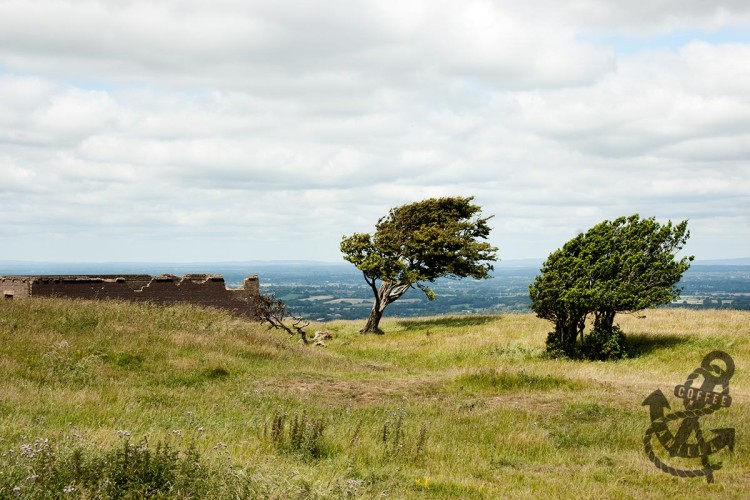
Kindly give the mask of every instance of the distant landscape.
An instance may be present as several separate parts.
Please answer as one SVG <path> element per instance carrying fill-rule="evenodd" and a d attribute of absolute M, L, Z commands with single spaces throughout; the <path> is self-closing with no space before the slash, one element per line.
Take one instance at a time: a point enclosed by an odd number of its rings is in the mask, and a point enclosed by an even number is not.
<path fill-rule="evenodd" d="M 296 261 L 288 262 L 176 263 L 51 263 L 9 262 L 0 262 L 0 275 L 27 274 L 115 274 L 141 273 L 154 274 L 214 273 L 223 274 L 229 287 L 239 287 L 247 274 L 259 274 L 262 293 L 273 294 L 284 301 L 294 313 L 312 320 L 325 321 L 340 319 L 358 319 L 366 317 L 372 305 L 372 293 L 355 267 L 347 263 L 331 263 Z M 433 286 L 439 298 L 431 302 L 418 290 L 410 291 L 388 309 L 387 315 L 397 317 L 411 317 L 450 314 L 492 314 L 506 312 L 527 312 L 529 307 L 528 287 L 538 273 L 543 260 L 502 261 L 497 265 L 492 279 L 480 281 L 469 279 L 459 280 L 441 279 Z M 686 307 L 696 309 L 712 308 L 750 310 L 750 259 L 736 259 L 727 261 L 697 261 L 688 271 L 679 285 L 683 290 L 680 299 L 666 307 Z"/>

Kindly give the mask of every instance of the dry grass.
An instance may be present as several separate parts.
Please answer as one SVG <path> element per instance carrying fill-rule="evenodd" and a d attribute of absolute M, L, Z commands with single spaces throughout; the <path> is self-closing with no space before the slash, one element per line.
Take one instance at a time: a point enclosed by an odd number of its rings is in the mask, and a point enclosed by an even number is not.
<path fill-rule="evenodd" d="M 261 497 L 422 497 L 426 498 L 723 496 L 741 498 L 750 488 L 750 453 L 745 445 L 750 434 L 750 382 L 746 368 L 750 353 L 750 313 L 730 311 L 651 310 L 617 319 L 638 350 L 638 357 L 614 363 L 546 360 L 543 350 L 549 324 L 528 314 L 383 320 L 384 336 L 358 334 L 359 322 L 335 322 L 322 325 L 334 334 L 326 349 L 300 345 L 283 335 L 220 313 L 189 307 L 164 308 L 118 303 L 28 300 L 0 304 L 0 449 L 45 436 L 65 444 L 73 436 L 99 447 L 118 442 L 118 429 L 153 441 L 169 438 L 185 444 L 193 439 L 198 450 L 218 465 L 241 473 Z M 643 453 L 642 438 L 648 424 L 648 410 L 640 405 L 649 392 L 661 387 L 676 410 L 682 408 L 670 391 L 700 364 L 703 355 L 716 348 L 730 352 L 738 366 L 731 387 L 733 406 L 706 419 L 705 428 L 736 427 L 736 453 L 720 452 L 724 465 L 710 485 L 699 479 L 677 479 L 656 470 Z M 278 449 L 268 434 L 275 414 L 301 415 L 326 422 L 320 459 Z"/>

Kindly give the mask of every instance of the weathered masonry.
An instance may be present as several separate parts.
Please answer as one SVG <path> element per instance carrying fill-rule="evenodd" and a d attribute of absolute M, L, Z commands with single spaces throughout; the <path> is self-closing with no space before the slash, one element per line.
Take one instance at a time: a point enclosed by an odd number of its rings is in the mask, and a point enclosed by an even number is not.
<path fill-rule="evenodd" d="M 188 274 L 181 277 L 170 275 L 153 276 L 147 275 L 113 275 L 79 276 L 56 275 L 40 276 L 8 276 L 0 277 L 0 288 L 4 299 L 21 299 L 31 297 L 61 297 L 93 300 L 108 299 L 149 302 L 166 305 L 178 303 L 189 303 L 202 306 L 220 308 L 244 317 L 255 318 L 257 299 L 259 295 L 259 284 L 257 275 L 251 275 L 245 278 L 243 288 L 227 289 L 223 275 L 207 274 Z"/>

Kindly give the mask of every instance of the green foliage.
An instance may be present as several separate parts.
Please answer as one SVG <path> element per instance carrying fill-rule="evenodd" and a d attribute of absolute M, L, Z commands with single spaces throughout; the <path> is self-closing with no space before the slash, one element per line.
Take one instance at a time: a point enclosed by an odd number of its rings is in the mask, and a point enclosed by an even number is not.
<path fill-rule="evenodd" d="M 572 351 L 566 350 L 561 341 L 561 337 L 554 332 L 549 332 L 546 342 L 546 353 L 549 358 L 580 358 L 595 361 L 609 361 L 627 358 L 629 354 L 629 347 L 624 334 L 618 325 L 608 328 L 596 324 L 593 329 L 583 338 L 582 344 L 574 346 Z"/>
<path fill-rule="evenodd" d="M 689 237 L 686 220 L 674 226 L 671 221 L 663 225 L 656 222 L 654 218 L 642 219 L 637 215 L 605 221 L 578 235 L 550 255 L 530 288 L 531 307 L 538 317 L 552 321 L 556 327 L 547 340 L 548 353 L 577 357 L 582 354 L 584 330 L 587 317 L 593 314 L 596 331 L 595 345 L 610 346 L 612 355 L 618 350 L 619 336 L 613 333 L 615 315 L 619 312 L 632 312 L 671 302 L 679 296 L 680 291 L 676 286 L 693 259 L 692 255 L 676 261 L 675 254 L 681 250 Z"/>
<path fill-rule="evenodd" d="M 547 338 L 545 343 L 546 347 L 546 356 L 551 359 L 565 358 L 575 356 L 575 344 L 571 349 L 567 350 L 564 347 L 563 342 L 564 336 L 554 331 L 548 333 Z"/>
<path fill-rule="evenodd" d="M 391 209 L 388 215 L 377 222 L 374 234 L 358 233 L 343 238 L 340 247 L 345 259 L 362 271 L 365 279 L 372 289 L 375 297 L 373 312 L 364 331 L 377 331 L 380 318 L 386 306 L 399 298 L 411 288 L 417 287 L 432 301 L 436 294 L 426 285 L 441 277 L 485 279 L 493 268 L 491 262 L 496 261 L 496 248 L 481 240 L 487 239 L 490 233 L 489 218 L 480 217 L 481 207 L 472 203 L 473 198 L 454 197 L 428 199 Z"/>
<path fill-rule="evenodd" d="M 608 328 L 598 325 L 593 328 L 589 334 L 585 337 L 581 352 L 582 356 L 587 359 L 592 360 L 606 361 L 622 359 L 628 356 L 627 344 L 625 336 L 619 326 L 615 326 Z"/>

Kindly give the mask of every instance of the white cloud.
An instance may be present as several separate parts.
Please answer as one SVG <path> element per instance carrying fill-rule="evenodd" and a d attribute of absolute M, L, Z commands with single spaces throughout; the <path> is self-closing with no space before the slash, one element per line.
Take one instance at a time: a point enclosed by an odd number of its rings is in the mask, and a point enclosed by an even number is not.
<path fill-rule="evenodd" d="M 192 3 L 188 8 L 180 2 L 131 2 L 116 4 L 91 1 L 77 2 L 38 2 L 38 11 L 22 0 L 5 2 L 0 20 L 0 56 L 10 69 L 27 72 L 119 81 L 161 81 L 169 85 L 242 91 L 264 95 L 321 94 L 333 97 L 353 88 L 374 91 L 385 83 L 410 82 L 417 83 L 446 75 L 483 80 L 497 87 L 586 83 L 611 64 L 611 53 L 575 40 L 575 33 L 556 23 L 542 23 L 486 1 L 459 2 L 455 1 L 415 2 L 410 12 L 403 13 L 403 2 L 251 2 L 244 4 L 233 2 Z"/>
<path fill-rule="evenodd" d="M 590 87 L 564 90 L 543 95 L 531 91 L 520 97 L 526 123 L 543 134 L 592 154 L 608 157 L 660 155 L 660 149 L 710 137 L 741 136 L 748 133 L 750 126 L 750 103 L 747 99 L 750 86 L 750 46 L 708 46 L 704 44 L 691 44 L 677 53 L 660 53 L 624 58 L 617 70 Z"/>
<path fill-rule="evenodd" d="M 645 37 L 686 31 L 697 33 L 750 25 L 747 2 L 656 2 L 640 5 L 606 2 L 412 1 L 299 2 L 47 1 L 10 0 L 0 3 L 0 203 L 2 210 L 0 260 L 20 258 L 91 260 L 130 260 L 231 260 L 261 258 L 310 258 L 337 260 L 340 235 L 367 230 L 392 206 L 430 196 L 473 195 L 494 218 L 493 240 L 504 258 L 543 257 L 574 234 L 601 220 L 630 213 L 692 221 L 694 253 L 703 258 L 743 256 L 749 253 L 736 242 L 750 243 L 748 217 L 750 180 L 750 44 L 740 41 L 719 44 L 697 39 L 673 48 L 656 47 L 621 54 L 606 36 Z"/>

